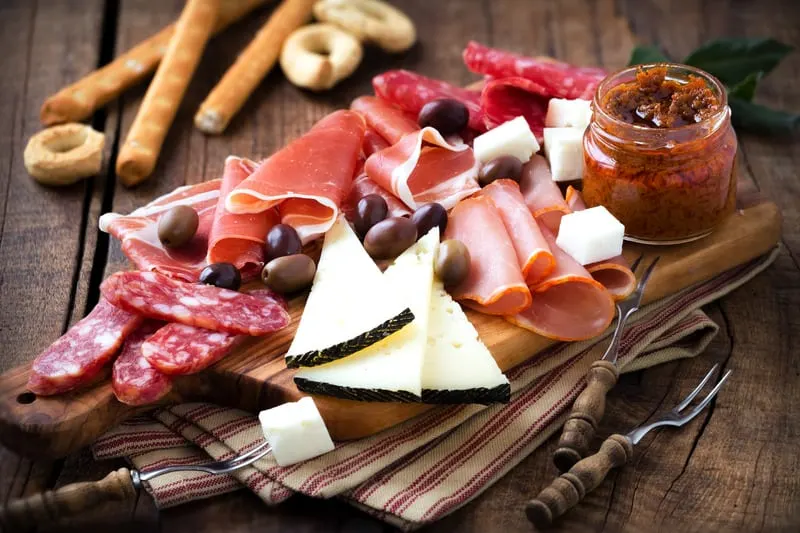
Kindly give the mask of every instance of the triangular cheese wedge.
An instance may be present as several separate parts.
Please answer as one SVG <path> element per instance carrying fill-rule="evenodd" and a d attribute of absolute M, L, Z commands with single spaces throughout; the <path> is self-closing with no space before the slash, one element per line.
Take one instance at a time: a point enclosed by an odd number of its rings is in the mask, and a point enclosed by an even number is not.
<path fill-rule="evenodd" d="M 340 217 L 326 234 L 314 281 L 295 336 L 286 356 L 286 363 L 289 367 L 321 365 L 355 353 L 398 331 L 413 320 L 414 315 L 402 297 L 390 287 L 387 279 L 366 251 L 344 217 Z"/>
<path fill-rule="evenodd" d="M 399 256 L 384 274 L 386 281 L 400 294 L 404 296 L 415 317 L 407 327 L 355 354 L 324 365 L 300 369 L 295 376 L 295 383 L 303 392 L 324 394 L 348 399 L 368 401 L 419 401 L 421 397 L 421 378 L 423 359 L 426 348 L 431 289 L 432 289 L 434 256 L 439 244 L 438 227 L 434 229 Z"/>
<path fill-rule="evenodd" d="M 437 279 L 433 283 L 430 308 L 427 348 L 424 358 L 422 378 L 422 401 L 426 403 L 477 403 L 486 404 L 510 401 L 510 383 L 499 368 L 491 353 L 480 339 L 476 330 L 461 308 L 444 289 L 441 281 Z"/>

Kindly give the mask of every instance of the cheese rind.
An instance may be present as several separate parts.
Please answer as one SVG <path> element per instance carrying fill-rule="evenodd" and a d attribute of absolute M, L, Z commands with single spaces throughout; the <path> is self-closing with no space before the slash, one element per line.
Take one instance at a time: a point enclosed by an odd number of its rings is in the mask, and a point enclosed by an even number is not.
<path fill-rule="evenodd" d="M 549 162 L 553 181 L 567 181 L 582 180 L 584 168 L 583 151 L 583 130 L 576 128 L 544 128 L 544 148 L 546 156 Z"/>
<path fill-rule="evenodd" d="M 585 265 L 619 256 L 622 252 L 624 232 L 624 226 L 603 205 L 567 214 L 562 217 L 556 242 L 559 247 L 575 259 L 578 263 Z"/>
<path fill-rule="evenodd" d="M 296 402 L 286 403 L 259 413 L 259 419 L 265 436 L 271 447 L 271 451 L 278 465 L 286 466 L 313 458 L 333 450 L 335 447 L 323 420 L 312 398 L 305 397 Z"/>
<path fill-rule="evenodd" d="M 584 131 L 591 121 L 592 114 L 591 103 L 587 100 L 577 99 L 573 100 L 554 98 L 549 100 L 547 113 L 545 119 L 545 127 L 552 128 L 568 127 L 577 128 Z"/>
<path fill-rule="evenodd" d="M 533 154 L 539 151 L 540 147 L 527 122 L 524 117 L 519 116 L 492 129 L 476 137 L 473 142 L 473 149 L 476 157 L 480 162 L 485 163 L 502 156 L 508 155 L 516 157 L 523 163 L 527 162 Z"/>

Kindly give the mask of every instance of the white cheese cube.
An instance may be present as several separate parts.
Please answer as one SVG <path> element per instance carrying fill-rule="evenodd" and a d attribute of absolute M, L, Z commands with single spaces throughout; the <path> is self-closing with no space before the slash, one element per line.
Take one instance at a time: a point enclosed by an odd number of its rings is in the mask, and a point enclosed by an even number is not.
<path fill-rule="evenodd" d="M 624 226 L 603 205 L 575 212 L 562 216 L 556 243 L 562 250 L 571 256 L 581 265 L 585 265 L 621 255 L 624 235 Z"/>
<path fill-rule="evenodd" d="M 475 156 L 480 162 L 485 163 L 501 156 L 509 155 L 517 158 L 523 163 L 527 162 L 533 154 L 539 151 L 540 147 L 527 122 L 524 117 L 520 116 L 512 120 L 504 123 L 475 138 L 473 142 L 473 148 Z"/>
<path fill-rule="evenodd" d="M 328 432 L 324 422 L 312 398 L 304 397 L 298 401 L 288 403 L 260 412 L 259 417 L 264 434 L 272 449 L 272 453 L 279 466 L 286 466 L 313 458 L 333 450 L 335 446 Z"/>
<path fill-rule="evenodd" d="M 553 181 L 570 181 L 582 179 L 584 167 L 583 154 L 583 130 L 575 128 L 544 128 L 544 148 L 546 156 L 549 162 Z"/>
<path fill-rule="evenodd" d="M 553 98 L 548 102 L 548 108 L 545 120 L 545 127 L 551 128 L 556 127 L 566 127 L 579 128 L 582 132 L 588 126 L 592 116 L 591 103 L 587 100 L 578 99 L 572 100 Z"/>

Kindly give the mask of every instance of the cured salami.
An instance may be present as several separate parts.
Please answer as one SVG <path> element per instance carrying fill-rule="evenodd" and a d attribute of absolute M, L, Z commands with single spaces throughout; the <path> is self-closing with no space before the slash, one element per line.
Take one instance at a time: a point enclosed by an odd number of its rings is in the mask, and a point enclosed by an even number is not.
<path fill-rule="evenodd" d="M 102 297 L 93 310 L 38 356 L 33 363 L 28 385 L 29 390 L 41 396 L 58 394 L 72 390 L 91 382 L 118 351 L 126 337 L 141 324 L 142 318 L 136 314 L 118 308 Z"/>
<path fill-rule="evenodd" d="M 571 212 L 557 184 L 553 180 L 547 160 L 540 155 L 533 155 L 529 161 L 523 167 L 520 182 L 520 188 L 526 203 L 539 224 L 547 228 L 552 232 L 557 234 L 561 219 L 563 215 Z"/>
<path fill-rule="evenodd" d="M 356 207 L 359 200 L 363 197 L 369 194 L 377 194 L 384 198 L 387 203 L 389 211 L 389 216 L 398 217 L 410 215 L 412 211 L 402 203 L 399 199 L 369 178 L 366 174 L 362 174 L 355 179 L 348 195 L 343 204 L 342 209 L 347 219 L 351 221 L 355 220 Z"/>
<path fill-rule="evenodd" d="M 115 306 L 150 318 L 205 328 L 211 330 L 246 335 L 261 336 L 281 329 L 288 325 L 290 318 L 286 310 L 279 305 L 242 293 L 207 285 L 186 283 L 152 272 L 119 272 L 106 279 L 101 285 L 101 293 Z"/>
<path fill-rule="evenodd" d="M 542 96 L 569 99 L 584 99 L 591 100 L 598 85 L 608 75 L 603 69 L 592 67 L 578 67 L 546 57 L 527 57 L 503 50 L 490 48 L 471 40 L 463 53 L 463 58 L 468 70 L 497 79 L 519 77 L 535 82 L 540 87 Z"/>
<path fill-rule="evenodd" d="M 116 397 L 120 402 L 130 405 L 144 405 L 156 402 L 172 390 L 172 379 L 151 366 L 142 354 L 142 346 L 159 328 L 163 329 L 163 322 L 147 320 L 127 338 L 119 355 L 114 363 L 112 373 L 112 388 Z"/>
<path fill-rule="evenodd" d="M 513 77 L 487 81 L 481 93 L 481 105 L 483 113 L 483 119 L 487 129 L 492 129 L 519 116 L 524 117 L 538 142 L 542 144 L 548 102 L 550 98 L 541 94 L 543 87 L 532 81 L 519 77 Z"/>
<path fill-rule="evenodd" d="M 99 226 L 102 231 L 109 233 L 121 241 L 122 250 L 138 269 L 155 271 L 184 281 L 196 281 L 201 271 L 208 264 L 206 260 L 209 236 L 220 192 L 221 180 L 213 180 L 195 185 L 180 187 L 140 208 L 127 215 L 108 213 L 100 217 Z M 157 231 L 158 219 L 161 214 L 177 205 L 189 205 L 199 214 L 199 225 L 195 235 L 190 242 L 180 248 L 168 249 L 159 240 Z"/>
<path fill-rule="evenodd" d="M 220 360 L 248 337 L 229 333 L 217 332 L 193 326 L 171 323 L 160 329 L 141 346 L 141 354 L 153 368 L 168 375 L 183 375 L 196 373 L 205 369 Z M 286 309 L 288 309 L 285 299 L 268 290 L 258 290 L 248 294 Z"/>
<path fill-rule="evenodd" d="M 364 119 L 356 112 L 344 110 L 334 112 L 317 122 L 308 132 L 262 162 L 257 169 L 227 196 L 225 206 L 228 211 L 235 214 L 250 214 L 261 213 L 278 207 L 282 222 L 295 228 L 304 243 L 308 242 L 329 229 L 337 218 L 341 204 L 350 189 L 361 150 L 365 129 Z"/>
<path fill-rule="evenodd" d="M 386 101 L 372 96 L 362 96 L 354 100 L 351 104 L 351 109 L 358 112 L 364 117 L 369 128 L 380 136 L 389 144 L 394 144 L 407 134 L 419 130 L 417 122 Z M 365 152 L 368 157 L 378 149 L 370 153 Z"/>
<path fill-rule="evenodd" d="M 446 82 L 430 78 L 417 73 L 404 70 L 391 70 L 374 77 L 372 83 L 374 89 L 377 96 L 395 106 L 416 117 L 424 105 L 433 100 L 443 98 L 449 98 L 458 100 L 466 106 L 469 112 L 469 128 L 482 132 L 486 130 L 482 116 L 480 101 L 480 92 L 455 86 Z"/>

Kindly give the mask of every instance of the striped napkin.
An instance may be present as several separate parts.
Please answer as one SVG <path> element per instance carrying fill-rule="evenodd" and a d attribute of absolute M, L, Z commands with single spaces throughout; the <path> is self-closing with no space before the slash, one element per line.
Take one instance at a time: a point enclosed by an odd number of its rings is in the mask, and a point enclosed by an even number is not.
<path fill-rule="evenodd" d="M 322 498 L 338 497 L 371 514 L 407 531 L 443 517 L 469 502 L 511 469 L 560 428 L 567 409 L 585 385 L 584 378 L 591 363 L 599 358 L 606 347 L 605 336 L 584 342 L 560 344 L 506 373 L 512 385 L 511 403 L 487 407 L 474 405 L 442 406 L 371 437 L 338 444 L 334 451 L 306 462 L 281 469 L 270 456 L 225 477 L 195 472 L 172 474 L 153 479 L 147 488 L 159 508 L 163 508 L 244 488 L 249 489 L 268 504 L 280 503 L 296 492 Z M 257 417 L 239 410 L 200 403 L 174 405 L 128 421 L 107 433 L 93 446 L 96 459 L 124 457 L 142 472 L 171 464 L 192 464 L 225 459 L 249 451 L 264 441 Z M 702 353 L 719 328 L 700 308 L 740 286 L 765 269 L 778 256 L 776 251 L 640 310 L 622 338 L 619 363 L 623 373 Z"/>

